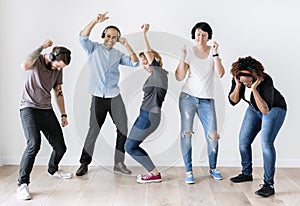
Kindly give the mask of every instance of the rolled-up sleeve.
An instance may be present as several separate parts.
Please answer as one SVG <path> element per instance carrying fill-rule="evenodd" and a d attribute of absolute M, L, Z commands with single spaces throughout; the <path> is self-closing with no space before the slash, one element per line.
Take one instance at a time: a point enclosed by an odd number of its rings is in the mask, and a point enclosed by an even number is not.
<path fill-rule="evenodd" d="M 131 67 L 135 67 L 139 66 L 139 61 L 137 62 L 133 62 L 130 57 L 124 54 L 121 56 L 120 63 L 122 65 L 128 66 Z"/>
<path fill-rule="evenodd" d="M 95 48 L 95 43 L 90 40 L 89 37 L 90 36 L 79 36 L 79 40 L 81 44 L 84 49 L 89 55 L 92 54 Z"/>

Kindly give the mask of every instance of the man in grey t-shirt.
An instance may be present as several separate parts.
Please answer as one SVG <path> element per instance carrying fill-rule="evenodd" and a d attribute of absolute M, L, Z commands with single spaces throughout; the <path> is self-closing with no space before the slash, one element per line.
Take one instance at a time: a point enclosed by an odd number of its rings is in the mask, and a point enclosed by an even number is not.
<path fill-rule="evenodd" d="M 27 146 L 24 152 L 21 161 L 18 182 L 17 197 L 20 199 L 27 200 L 31 198 L 28 188 L 28 184 L 30 183 L 30 174 L 32 170 L 35 158 L 40 148 L 41 142 L 41 130 L 53 149 L 48 165 L 48 172 L 50 176 L 62 178 L 71 178 L 73 173 L 58 170 L 58 165 L 63 156 L 66 151 L 66 147 L 61 127 L 64 126 L 68 125 L 67 116 L 65 111 L 64 98 L 62 91 L 62 80 L 63 74 L 62 69 L 69 64 L 71 59 L 70 50 L 64 47 L 54 47 L 51 53 L 47 54 L 41 54 L 42 50 L 49 47 L 54 43 L 51 40 L 47 39 L 39 48 L 32 52 L 22 65 L 23 68 L 28 74 L 23 90 L 20 107 L 20 115 L 25 137 L 26 138 Z M 51 103 L 51 91 L 53 88 L 58 107 L 61 113 L 61 126 L 53 110 Z"/>

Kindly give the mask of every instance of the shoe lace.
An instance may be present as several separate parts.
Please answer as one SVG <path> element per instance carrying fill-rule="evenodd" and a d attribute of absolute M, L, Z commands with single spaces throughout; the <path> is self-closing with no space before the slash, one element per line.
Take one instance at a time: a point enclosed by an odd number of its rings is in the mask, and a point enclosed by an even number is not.
<path fill-rule="evenodd" d="M 186 176 L 188 178 L 192 178 L 193 176 L 193 174 L 191 173 L 187 173 Z"/>
<path fill-rule="evenodd" d="M 273 186 L 268 184 L 259 184 L 259 187 L 264 188 L 264 187 L 267 188 L 273 188 Z"/>
<path fill-rule="evenodd" d="M 20 192 L 18 193 L 24 194 L 28 194 L 29 193 L 28 186 L 26 185 L 21 185 L 18 191 Z"/>
<path fill-rule="evenodd" d="M 140 176 L 144 179 L 148 179 L 154 175 L 150 173 L 146 174 L 144 174 Z"/>
<path fill-rule="evenodd" d="M 213 169 L 210 171 L 214 174 L 220 174 L 220 173 L 217 169 Z"/>

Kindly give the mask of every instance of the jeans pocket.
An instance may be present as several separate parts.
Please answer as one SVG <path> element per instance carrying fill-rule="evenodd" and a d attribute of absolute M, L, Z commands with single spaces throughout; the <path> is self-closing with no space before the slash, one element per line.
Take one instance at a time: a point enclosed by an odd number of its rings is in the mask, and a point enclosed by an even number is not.
<path fill-rule="evenodd" d="M 181 91 L 179 98 L 181 100 L 188 100 L 190 96 L 189 94 L 182 92 Z"/>
<path fill-rule="evenodd" d="M 31 108 L 24 108 L 20 110 L 20 114 L 21 118 L 26 118 L 32 115 L 33 115 L 33 111 L 35 111 Z"/>

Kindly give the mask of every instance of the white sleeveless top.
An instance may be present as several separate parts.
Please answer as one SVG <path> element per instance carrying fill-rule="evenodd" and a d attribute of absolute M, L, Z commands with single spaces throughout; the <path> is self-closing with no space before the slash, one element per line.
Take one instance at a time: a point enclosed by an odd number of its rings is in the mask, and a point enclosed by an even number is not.
<path fill-rule="evenodd" d="M 212 55 L 212 49 L 211 47 L 210 52 L 207 58 L 203 59 L 198 58 L 195 54 L 193 50 L 193 47 L 188 47 L 187 50 L 186 63 L 189 64 L 188 75 L 186 82 L 183 86 L 181 91 L 198 98 L 208 98 L 213 99 L 214 97 L 214 63 Z"/>

